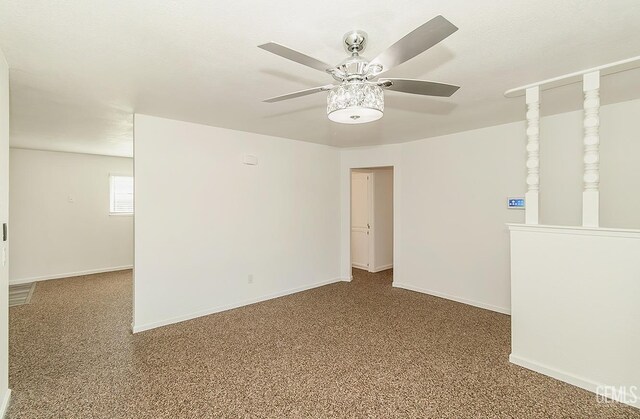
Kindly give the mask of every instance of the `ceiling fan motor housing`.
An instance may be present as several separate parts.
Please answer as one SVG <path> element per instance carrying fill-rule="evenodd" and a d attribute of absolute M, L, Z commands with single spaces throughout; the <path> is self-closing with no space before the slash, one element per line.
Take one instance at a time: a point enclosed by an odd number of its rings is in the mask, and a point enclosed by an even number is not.
<path fill-rule="evenodd" d="M 366 32 L 359 30 L 353 30 L 345 34 L 343 38 L 343 44 L 347 52 L 352 53 L 360 53 L 365 49 L 367 41 L 367 36 Z"/>

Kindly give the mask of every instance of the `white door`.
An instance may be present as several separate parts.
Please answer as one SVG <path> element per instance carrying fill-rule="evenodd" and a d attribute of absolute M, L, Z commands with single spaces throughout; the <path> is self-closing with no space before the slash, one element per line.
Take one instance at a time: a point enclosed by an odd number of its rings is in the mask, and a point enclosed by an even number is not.
<path fill-rule="evenodd" d="M 352 172 L 351 201 L 351 256 L 352 266 L 361 269 L 369 270 L 371 245 L 370 247 L 371 219 L 370 215 L 371 199 L 371 173 Z"/>

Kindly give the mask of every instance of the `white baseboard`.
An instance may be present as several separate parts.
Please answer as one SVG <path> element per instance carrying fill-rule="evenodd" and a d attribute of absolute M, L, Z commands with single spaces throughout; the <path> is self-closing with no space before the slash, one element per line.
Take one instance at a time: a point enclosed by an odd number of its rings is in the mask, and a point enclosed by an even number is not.
<path fill-rule="evenodd" d="M 342 278 L 341 281 L 346 282 L 351 282 L 353 278 L 353 276 L 349 276 L 348 278 Z"/>
<path fill-rule="evenodd" d="M 386 264 L 388 265 L 377 266 L 379 267 L 374 267 L 374 269 L 370 272 L 375 273 L 379 272 L 393 268 L 393 264 Z"/>
<path fill-rule="evenodd" d="M 132 269 L 134 265 L 124 265 L 126 266 L 121 266 L 96 269 L 64 273 L 60 274 L 56 274 L 34 277 L 15 279 L 9 279 L 9 285 L 23 284 L 28 283 L 47 280 L 81 276 L 94 274 Z"/>
<path fill-rule="evenodd" d="M 531 370 L 586 390 L 591 392 L 597 394 L 598 388 L 602 388 L 606 385 L 553 368 L 547 366 L 510 353 L 509 361 L 514 364 Z M 640 409 L 640 398 L 637 394 L 632 397 L 632 394 L 626 393 L 621 400 L 617 400 L 620 402 Z"/>
<path fill-rule="evenodd" d="M 374 267 L 371 271 L 368 265 L 363 265 L 355 263 L 352 263 L 352 268 L 355 268 L 364 270 L 373 273 L 381 272 L 382 271 L 393 268 L 393 264 L 383 265 L 378 267 Z"/>
<path fill-rule="evenodd" d="M 215 307 L 155 322 L 132 326 L 133 333 L 137 333 L 163 326 L 189 320 L 200 317 L 260 302 L 304 291 L 322 286 L 344 281 L 342 277 L 332 279 L 311 284 L 265 295 L 231 304 Z"/>
<path fill-rule="evenodd" d="M 10 401 L 11 393 L 11 389 L 7 389 L 0 405 L 0 418 L 4 418 L 8 409 Z"/>
<path fill-rule="evenodd" d="M 485 303 L 467 299 L 460 297 L 455 296 L 448 294 L 422 288 L 407 284 L 401 283 L 394 281 L 391 286 L 395 287 L 405 289 L 430 295 L 450 300 L 488 310 L 504 314 L 510 315 L 510 308 L 505 308 Z"/>

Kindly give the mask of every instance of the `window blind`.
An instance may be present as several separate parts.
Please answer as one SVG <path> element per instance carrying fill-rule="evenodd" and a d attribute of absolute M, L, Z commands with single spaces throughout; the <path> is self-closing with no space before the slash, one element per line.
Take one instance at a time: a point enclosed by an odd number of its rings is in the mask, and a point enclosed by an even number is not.
<path fill-rule="evenodd" d="M 110 213 L 119 214 L 132 214 L 134 209 L 133 207 L 134 199 L 133 191 L 134 191 L 133 176 L 116 176 L 112 175 L 110 178 Z"/>

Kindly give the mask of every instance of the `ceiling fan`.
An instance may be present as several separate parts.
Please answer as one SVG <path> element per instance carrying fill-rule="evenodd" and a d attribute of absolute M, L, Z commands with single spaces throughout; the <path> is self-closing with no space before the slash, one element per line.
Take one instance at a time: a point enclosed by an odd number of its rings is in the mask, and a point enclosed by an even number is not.
<path fill-rule="evenodd" d="M 355 124 L 375 121 L 383 117 L 384 105 L 384 89 L 395 91 L 429 96 L 450 97 L 458 90 L 459 86 L 421 80 L 389 78 L 380 78 L 381 74 L 429 49 L 455 32 L 458 28 L 442 16 L 437 16 L 406 35 L 370 61 L 359 55 L 366 48 L 367 34 L 359 29 L 346 33 L 343 38 L 343 46 L 352 55 L 334 67 L 326 63 L 277 43 L 271 41 L 258 47 L 287 59 L 330 74 L 339 84 L 332 84 L 299 91 L 267 99 L 263 102 L 273 103 L 320 92 L 329 91 L 327 99 L 327 113 L 330 120 L 341 123 Z"/>

